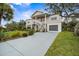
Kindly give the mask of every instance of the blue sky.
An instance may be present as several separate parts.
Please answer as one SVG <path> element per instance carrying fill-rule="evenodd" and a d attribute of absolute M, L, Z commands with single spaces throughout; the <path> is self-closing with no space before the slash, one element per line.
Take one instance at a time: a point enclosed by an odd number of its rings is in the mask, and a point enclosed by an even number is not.
<path fill-rule="evenodd" d="M 11 3 L 10 5 L 11 7 L 14 11 L 14 18 L 11 20 L 16 21 L 17 21 L 17 22 L 21 20 L 25 20 L 30 18 L 31 16 L 36 10 L 45 11 L 44 8 L 45 10 L 45 4 L 43 3 Z M 7 22 L 6 21 L 2 21 L 2 25 L 6 24 Z"/>

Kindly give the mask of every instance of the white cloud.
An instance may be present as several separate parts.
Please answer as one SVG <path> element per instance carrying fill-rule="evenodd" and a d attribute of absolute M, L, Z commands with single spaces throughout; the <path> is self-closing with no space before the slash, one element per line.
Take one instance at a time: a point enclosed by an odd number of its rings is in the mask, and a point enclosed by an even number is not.
<path fill-rule="evenodd" d="M 21 3 L 15 3 L 13 4 L 19 5 L 23 4 Z"/>
<path fill-rule="evenodd" d="M 25 19 L 30 19 L 33 12 L 33 10 L 29 10 L 27 11 L 22 13 L 21 15 L 22 19 L 27 20 Z"/>
<path fill-rule="evenodd" d="M 15 11 L 18 10 L 11 4 L 10 3 L 11 8 Z"/>
<path fill-rule="evenodd" d="M 16 5 L 23 7 L 30 6 L 32 4 L 30 3 L 13 3 Z M 10 5 L 13 10 L 17 10 L 16 9 L 11 3 Z"/>
<path fill-rule="evenodd" d="M 29 10 L 21 13 L 17 12 L 17 15 L 15 15 L 13 20 L 16 21 L 24 20 L 31 19 L 31 15 L 33 14 L 34 10 Z"/>
<path fill-rule="evenodd" d="M 32 4 L 30 3 L 13 3 L 16 5 L 24 6 L 28 6 Z"/>

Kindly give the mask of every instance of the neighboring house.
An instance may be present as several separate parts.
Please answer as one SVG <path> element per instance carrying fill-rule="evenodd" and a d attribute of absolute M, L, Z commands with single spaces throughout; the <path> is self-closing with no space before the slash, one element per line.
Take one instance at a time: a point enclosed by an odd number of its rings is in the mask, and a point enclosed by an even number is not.
<path fill-rule="evenodd" d="M 66 17 L 62 17 L 64 22 L 67 23 L 73 21 L 79 21 L 79 13 L 74 13 L 70 14 L 70 17 L 64 18 Z"/>
<path fill-rule="evenodd" d="M 46 31 L 44 32 L 49 31 L 47 32 L 56 31 L 61 32 L 62 31 L 61 28 L 62 30 L 61 26 L 62 28 L 61 23 L 61 18 L 62 20 L 61 16 L 57 15 L 50 15 L 46 13 L 39 11 L 37 11 L 33 13 L 31 17 L 33 19 L 30 19 L 26 20 L 26 28 L 36 29 L 34 30 L 38 31 L 36 30 L 41 31 Z"/>

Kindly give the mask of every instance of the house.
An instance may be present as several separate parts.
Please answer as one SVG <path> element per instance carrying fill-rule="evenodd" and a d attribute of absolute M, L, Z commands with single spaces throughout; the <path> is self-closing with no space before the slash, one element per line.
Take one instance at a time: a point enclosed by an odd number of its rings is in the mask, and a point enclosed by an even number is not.
<path fill-rule="evenodd" d="M 44 32 L 48 31 L 46 32 L 56 31 L 61 32 L 62 31 L 61 28 L 61 16 L 57 15 L 50 15 L 50 14 L 39 11 L 37 11 L 33 13 L 31 17 L 31 19 L 26 20 L 26 28 L 30 28 L 35 30 L 38 31 L 36 30 L 41 31 L 46 31 Z"/>
<path fill-rule="evenodd" d="M 62 18 L 62 22 L 68 23 L 72 21 L 78 21 L 79 23 L 79 13 L 74 12 L 76 13 L 71 13 L 70 16 L 65 18 L 64 15 Z"/>

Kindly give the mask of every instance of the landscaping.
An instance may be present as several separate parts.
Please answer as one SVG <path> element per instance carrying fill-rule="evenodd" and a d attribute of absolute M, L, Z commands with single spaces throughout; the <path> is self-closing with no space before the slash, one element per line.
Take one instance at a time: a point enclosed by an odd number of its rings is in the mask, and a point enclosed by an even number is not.
<path fill-rule="evenodd" d="M 72 33 L 74 32 L 62 31 L 64 32 L 60 32 L 56 38 L 54 42 L 50 47 L 45 55 L 48 56 L 79 56 L 79 36 L 76 36 Z"/>
<path fill-rule="evenodd" d="M 34 31 L 30 29 L 31 30 L 21 31 L 16 31 L 18 30 L 14 31 L 4 32 L 0 32 L 0 42 L 5 41 L 16 38 L 25 37 L 30 36 L 28 35 L 33 35 Z"/>

